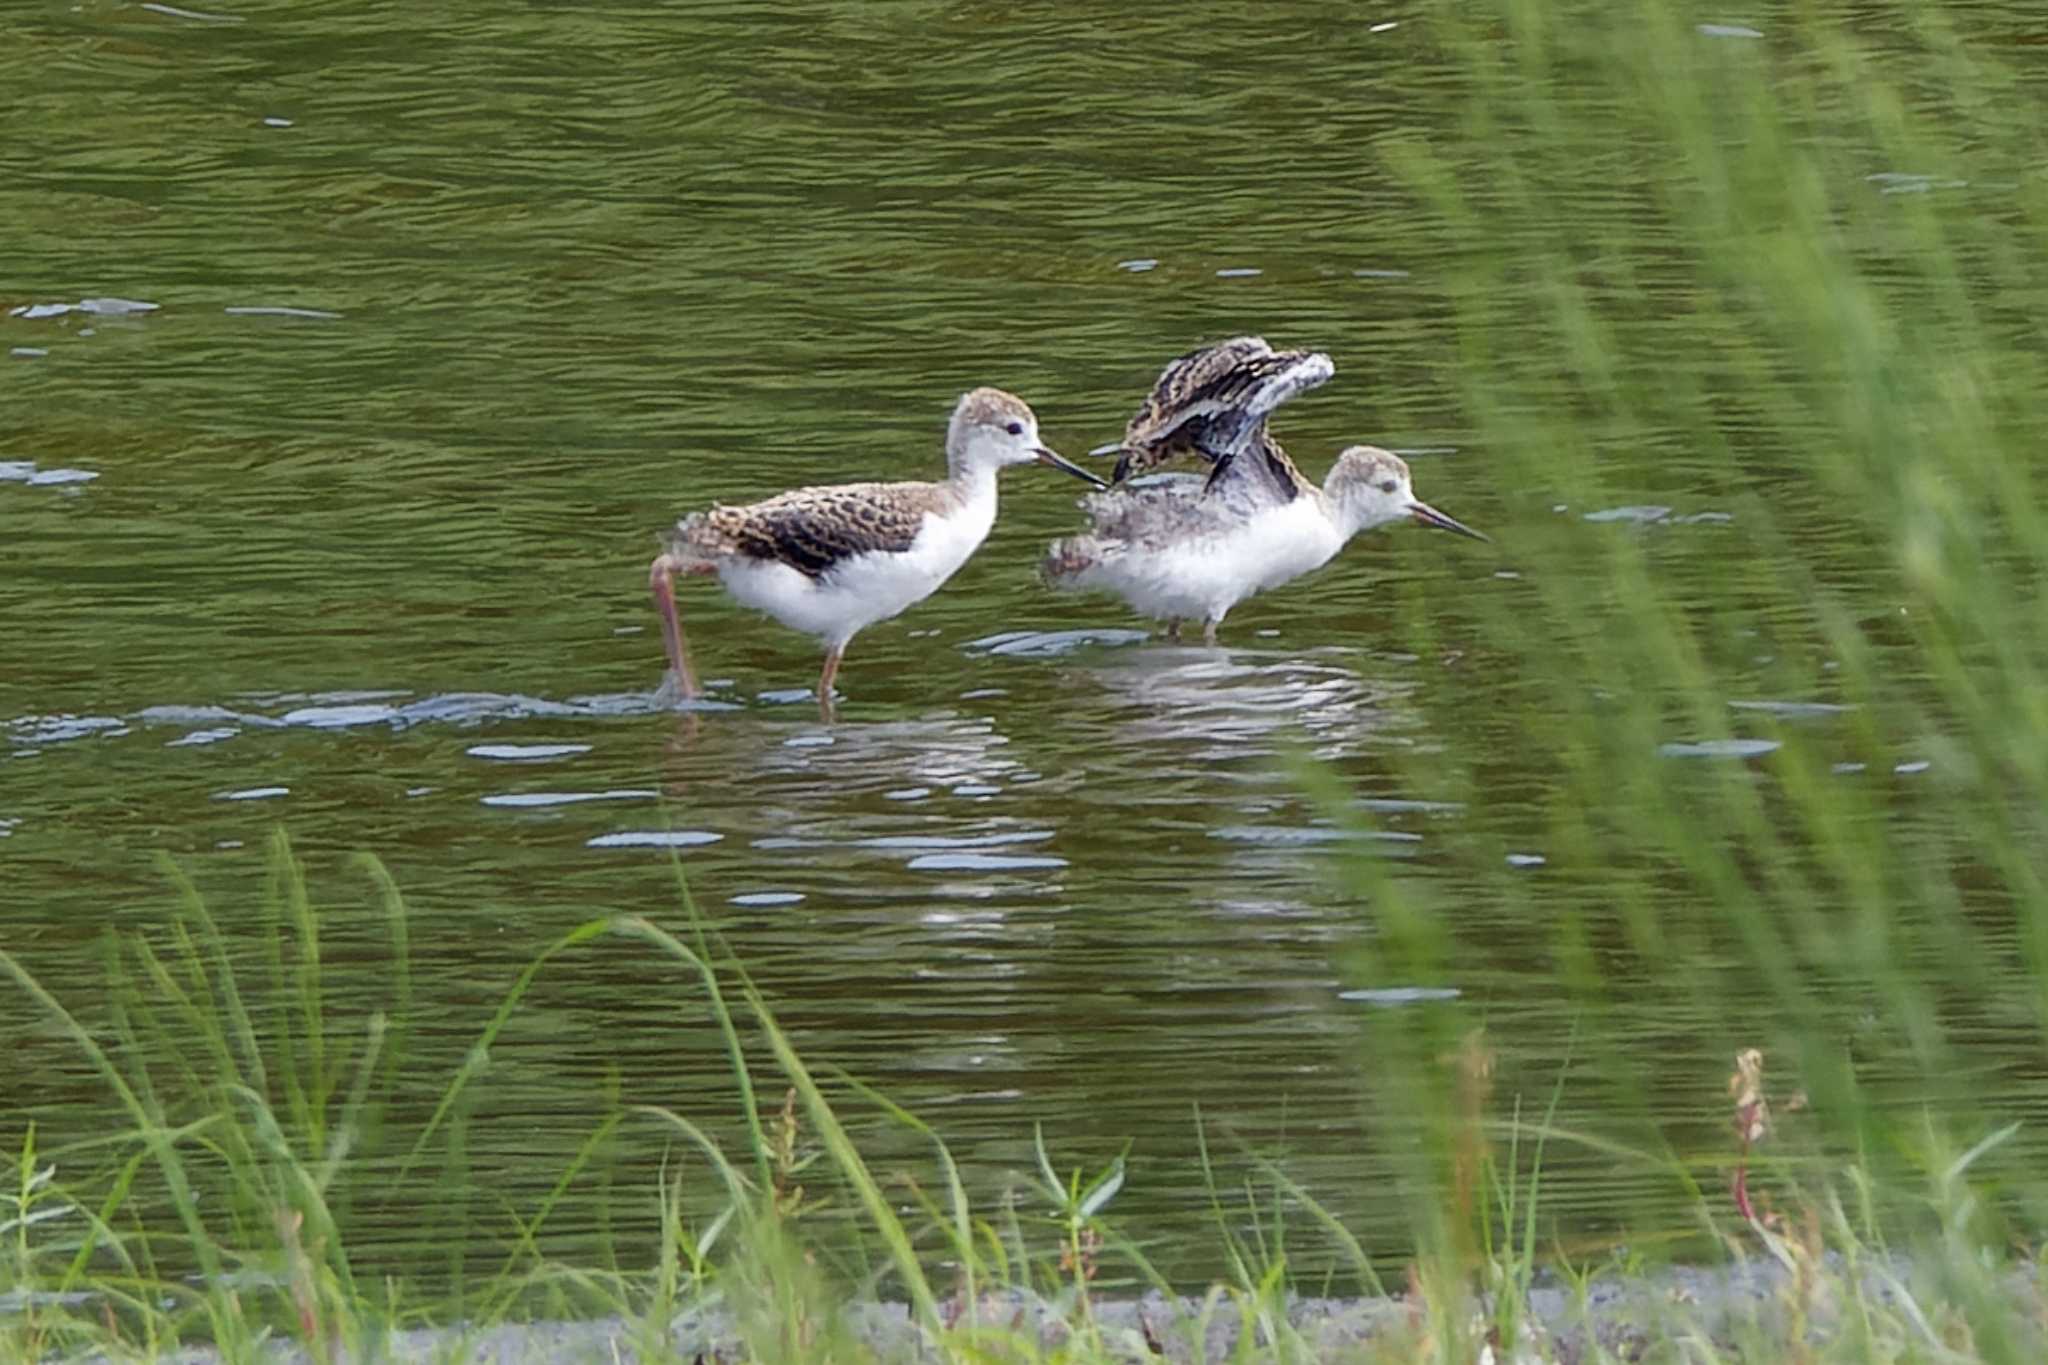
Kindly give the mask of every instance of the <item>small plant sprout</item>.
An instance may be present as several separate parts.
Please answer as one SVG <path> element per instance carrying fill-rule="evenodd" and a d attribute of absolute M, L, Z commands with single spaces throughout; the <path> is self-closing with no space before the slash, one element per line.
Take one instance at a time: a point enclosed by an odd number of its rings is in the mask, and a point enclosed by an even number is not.
<path fill-rule="evenodd" d="M 1083 1186 L 1078 1168 L 1063 1182 L 1053 1166 L 1044 1143 L 1042 1126 L 1034 1126 L 1034 1143 L 1044 1187 L 1056 1210 L 1055 1217 L 1061 1232 L 1060 1272 L 1071 1277 L 1083 1315 L 1088 1314 L 1088 1286 L 1098 1272 L 1098 1256 L 1104 1240 L 1095 1220 L 1123 1187 L 1130 1144 Z"/>
<path fill-rule="evenodd" d="M 1760 1228 L 1761 1224 L 1747 1187 L 1749 1152 L 1768 1135 L 1771 1123 L 1769 1106 L 1763 1092 L 1763 1053 L 1757 1048 L 1747 1048 L 1735 1057 L 1735 1069 L 1728 1079 L 1728 1090 L 1734 1102 L 1733 1121 L 1739 1144 L 1738 1160 L 1731 1181 L 1731 1192 L 1738 1211 L 1747 1222 Z"/>
<path fill-rule="evenodd" d="M 1822 1247 L 1816 1216 L 1809 1210 L 1804 1227 L 1788 1232 L 1783 1218 L 1773 1210 L 1759 1211 L 1748 1185 L 1751 1151 L 1772 1133 L 1774 1120 L 1763 1082 L 1764 1058 L 1760 1049 L 1748 1048 L 1738 1053 L 1726 1086 L 1733 1101 L 1733 1123 L 1739 1143 L 1737 1162 L 1730 1181 L 1731 1195 L 1738 1211 L 1772 1255 L 1793 1274 L 1801 1287 L 1808 1288 Z M 1784 1112 L 1796 1112 L 1807 1106 L 1805 1092 L 1796 1092 L 1783 1103 Z"/>

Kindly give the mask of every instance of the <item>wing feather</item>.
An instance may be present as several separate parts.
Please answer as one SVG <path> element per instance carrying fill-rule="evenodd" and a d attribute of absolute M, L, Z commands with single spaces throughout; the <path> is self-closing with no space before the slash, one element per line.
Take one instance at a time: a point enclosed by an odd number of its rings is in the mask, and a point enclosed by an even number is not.
<path fill-rule="evenodd" d="M 1295 495 L 1299 479 L 1286 455 L 1264 429 L 1267 416 L 1286 401 L 1329 380 L 1335 369 L 1325 353 L 1303 350 L 1275 351 L 1262 337 L 1240 336 L 1191 351 L 1167 363 L 1153 389 L 1126 428 L 1113 478 L 1119 482 L 1187 455 L 1216 465 L 1211 484 L 1227 476 L 1239 455 L 1255 451 L 1258 457 L 1237 473 L 1254 472 L 1270 482 L 1269 492 L 1285 500 Z"/>
<path fill-rule="evenodd" d="M 811 578 L 820 579 L 851 558 L 866 553 L 907 551 L 923 528 L 928 514 L 942 510 L 944 491 L 938 484 L 848 484 L 798 489 L 756 503 L 738 506 L 718 505 L 679 524 L 677 539 L 682 547 L 710 557 L 736 555 L 755 560 L 779 562 Z"/>

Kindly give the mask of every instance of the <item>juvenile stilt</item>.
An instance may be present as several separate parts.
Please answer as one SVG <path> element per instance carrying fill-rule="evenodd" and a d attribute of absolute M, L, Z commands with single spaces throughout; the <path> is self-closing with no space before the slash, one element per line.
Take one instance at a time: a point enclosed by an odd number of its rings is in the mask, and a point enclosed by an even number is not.
<path fill-rule="evenodd" d="M 819 685 L 820 705 L 830 714 L 832 685 L 847 643 L 861 628 L 896 615 L 933 592 L 951 576 L 986 538 L 996 517 L 998 469 L 1030 462 L 1056 468 L 1101 488 L 1104 481 L 1068 462 L 1041 443 L 1034 413 L 1021 399 L 999 390 L 981 387 L 962 396 L 953 412 L 946 439 L 947 478 L 936 482 L 856 483 L 803 487 L 743 506 L 718 505 L 679 521 L 650 570 L 650 588 L 662 620 L 665 646 L 683 698 L 701 696 L 676 609 L 673 579 L 677 573 L 715 575 L 732 598 L 829 645 Z"/>
<path fill-rule="evenodd" d="M 1273 435 L 1267 420 L 1287 400 L 1328 380 L 1335 368 L 1326 353 L 1275 350 L 1259 337 L 1240 336 L 1192 351 L 1168 363 L 1119 442 L 1098 449 L 1118 453 L 1117 482 L 1187 455 L 1210 464 L 1207 478 L 1157 478 L 1083 500 L 1091 526 L 1050 546 L 1040 570 L 1051 587 L 1112 592 L 1141 614 L 1168 621 L 1168 639 L 1180 620 L 1202 620 L 1204 643 L 1215 645 L 1220 623 L 1238 601 L 1319 569 L 1359 532 L 1407 520 L 1481 540 L 1487 537 L 1414 497 L 1409 466 L 1390 452 L 1361 445 L 1343 450 L 1320 488 L 1304 476 Z"/>

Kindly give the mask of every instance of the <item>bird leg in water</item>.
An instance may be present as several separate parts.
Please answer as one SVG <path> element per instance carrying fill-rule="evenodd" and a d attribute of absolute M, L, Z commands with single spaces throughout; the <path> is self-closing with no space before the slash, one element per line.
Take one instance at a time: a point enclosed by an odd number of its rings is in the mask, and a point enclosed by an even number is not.
<path fill-rule="evenodd" d="M 1181 620 L 1177 618 L 1169 618 L 1166 624 L 1164 634 L 1165 639 L 1178 643 L 1181 638 Z"/>
<path fill-rule="evenodd" d="M 1220 624 L 1220 618 L 1204 620 L 1203 638 L 1205 645 L 1214 646 L 1218 644 L 1218 628 Z"/>
<path fill-rule="evenodd" d="M 817 694 L 821 707 L 829 711 L 832 704 L 833 686 L 845 649 L 843 643 L 829 647 L 817 687 Z"/>
<path fill-rule="evenodd" d="M 651 563 L 649 578 L 650 587 L 662 624 L 666 652 L 682 698 L 691 701 L 702 695 L 689 659 L 686 640 L 681 627 L 675 601 L 673 577 L 676 572 L 710 572 L 709 567 L 699 568 L 686 564 L 673 554 L 662 554 Z"/>

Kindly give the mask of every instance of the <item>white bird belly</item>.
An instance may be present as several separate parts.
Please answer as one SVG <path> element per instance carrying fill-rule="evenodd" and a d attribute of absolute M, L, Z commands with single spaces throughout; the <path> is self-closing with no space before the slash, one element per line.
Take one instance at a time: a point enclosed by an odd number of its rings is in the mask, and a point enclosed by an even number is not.
<path fill-rule="evenodd" d="M 769 615 L 787 627 L 816 637 L 831 645 L 842 645 L 864 627 L 895 616 L 935 591 L 969 559 L 993 525 L 993 500 L 984 518 L 971 502 L 947 518 L 928 514 L 908 550 L 876 551 L 849 556 L 815 579 L 779 561 L 730 557 L 719 564 L 720 581 L 736 602 Z"/>
<path fill-rule="evenodd" d="M 1218 619 L 1244 598 L 1312 571 L 1332 558 L 1342 543 L 1326 516 L 1306 497 L 1212 532 L 1159 544 L 1128 543 L 1102 558 L 1080 577 L 1080 585 L 1111 590 L 1142 615 L 1165 619 Z"/>

